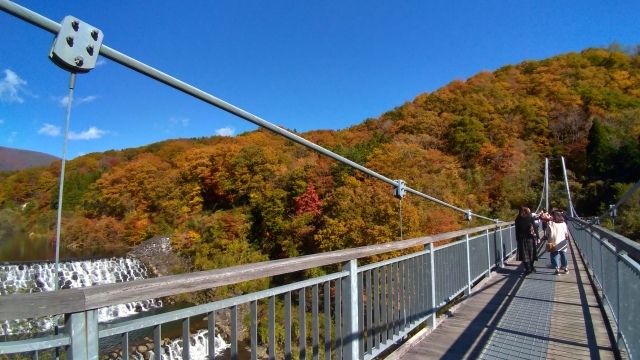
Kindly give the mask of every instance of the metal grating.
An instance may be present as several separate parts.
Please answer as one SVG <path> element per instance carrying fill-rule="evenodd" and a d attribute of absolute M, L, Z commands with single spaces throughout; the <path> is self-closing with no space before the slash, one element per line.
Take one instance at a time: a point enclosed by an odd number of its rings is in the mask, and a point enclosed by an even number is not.
<path fill-rule="evenodd" d="M 480 355 L 480 359 L 546 359 L 547 350 L 555 290 L 555 276 L 551 269 L 546 269 L 545 264 L 549 262 L 549 253 L 544 253 L 536 264 L 537 274 L 529 275 L 523 282 L 515 297 Z"/>

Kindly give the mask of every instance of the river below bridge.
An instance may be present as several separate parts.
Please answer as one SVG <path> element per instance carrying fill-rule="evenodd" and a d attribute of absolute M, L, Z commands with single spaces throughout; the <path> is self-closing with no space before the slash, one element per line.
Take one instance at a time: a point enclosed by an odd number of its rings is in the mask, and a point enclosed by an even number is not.
<path fill-rule="evenodd" d="M 5 239 L 0 239 L 0 262 L 8 262 L 12 263 L 17 262 L 51 261 L 55 259 L 55 244 L 52 244 L 49 238 L 45 237 L 31 237 L 27 234 L 22 233 Z M 66 248 L 63 246 L 60 247 L 60 259 L 101 258 L 118 257 L 123 256 L 131 249 L 126 247 L 110 248 L 99 247 L 95 248 L 75 249 Z"/>
<path fill-rule="evenodd" d="M 55 258 L 55 246 L 47 237 L 31 237 L 26 234 L 21 234 L 8 238 L 0 239 L 0 266 L 22 266 L 29 267 L 33 264 L 52 262 Z M 97 259 L 112 259 L 117 262 L 119 258 L 125 257 L 132 248 L 105 248 L 71 249 L 60 246 L 60 262 L 78 262 L 82 259 L 94 259 L 96 263 L 102 261 Z M 145 311 L 132 315 L 110 319 L 108 323 L 115 323 L 156 314 L 182 309 L 194 305 L 186 302 L 176 303 L 150 307 Z M 163 339 L 173 339 L 180 338 L 182 330 L 181 321 L 163 324 Z M 153 329 L 149 328 L 141 331 L 135 331 L 130 334 L 131 345 L 148 345 L 147 338 L 153 338 Z M 204 315 L 191 317 L 191 330 L 194 335 L 208 326 Z M 110 353 L 109 349 L 119 349 L 120 336 L 101 340 L 101 348 L 102 352 Z M 250 357 L 248 350 L 249 344 L 246 339 L 239 341 L 238 348 L 241 359 Z M 218 355 L 216 359 L 223 360 L 230 359 L 230 349 L 228 348 Z M 0 342 L 9 340 L 6 336 Z"/>

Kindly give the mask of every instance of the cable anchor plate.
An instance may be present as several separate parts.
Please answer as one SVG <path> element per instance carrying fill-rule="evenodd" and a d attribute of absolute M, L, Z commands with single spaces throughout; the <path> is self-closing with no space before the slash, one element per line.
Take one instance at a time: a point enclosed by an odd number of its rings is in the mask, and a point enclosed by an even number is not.
<path fill-rule="evenodd" d="M 403 199 L 406 195 L 406 182 L 403 180 L 394 180 L 395 183 L 393 191 L 393 196 L 399 199 Z"/>
<path fill-rule="evenodd" d="M 61 28 L 55 39 L 50 52 L 49 57 L 56 65 L 67 71 L 75 73 L 87 73 L 95 67 L 103 39 L 103 33 L 98 29 L 72 16 L 66 16 L 61 23 Z"/>

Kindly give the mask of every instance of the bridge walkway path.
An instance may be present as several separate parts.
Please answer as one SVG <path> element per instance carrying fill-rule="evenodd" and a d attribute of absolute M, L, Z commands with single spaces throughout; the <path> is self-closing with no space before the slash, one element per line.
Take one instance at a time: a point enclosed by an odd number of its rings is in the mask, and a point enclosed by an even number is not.
<path fill-rule="evenodd" d="M 567 252 L 569 263 L 569 274 L 554 275 L 554 269 L 546 267 L 550 262 L 549 254 L 543 250 L 536 264 L 537 273 L 525 276 L 520 262 L 512 258 L 500 269 L 476 288 L 470 297 L 452 308 L 447 315 L 441 318 L 435 330 L 426 329 L 405 343 L 386 358 L 408 360 L 431 359 L 617 359 L 612 342 L 611 331 L 600 307 L 589 277 L 574 242 L 570 240 L 570 247 Z"/>

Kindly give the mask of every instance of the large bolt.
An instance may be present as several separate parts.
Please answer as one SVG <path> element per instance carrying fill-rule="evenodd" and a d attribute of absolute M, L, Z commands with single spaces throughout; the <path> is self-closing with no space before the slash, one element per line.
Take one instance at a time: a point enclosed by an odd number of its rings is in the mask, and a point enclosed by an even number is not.
<path fill-rule="evenodd" d="M 66 37 L 67 44 L 72 47 L 74 42 L 74 37 L 70 35 Z"/>
<path fill-rule="evenodd" d="M 79 22 L 78 20 L 74 20 L 71 22 L 72 28 L 76 31 L 80 30 L 79 29 Z"/>
<path fill-rule="evenodd" d="M 91 36 L 96 42 L 98 39 L 99 31 L 97 29 L 93 29 L 91 32 Z"/>
<path fill-rule="evenodd" d="M 82 56 L 77 56 L 74 60 L 76 65 L 80 67 L 84 64 L 83 63 L 84 60 Z"/>
<path fill-rule="evenodd" d="M 88 53 L 88 54 L 93 55 L 94 51 L 94 49 L 93 45 L 87 45 L 86 49 Z"/>

